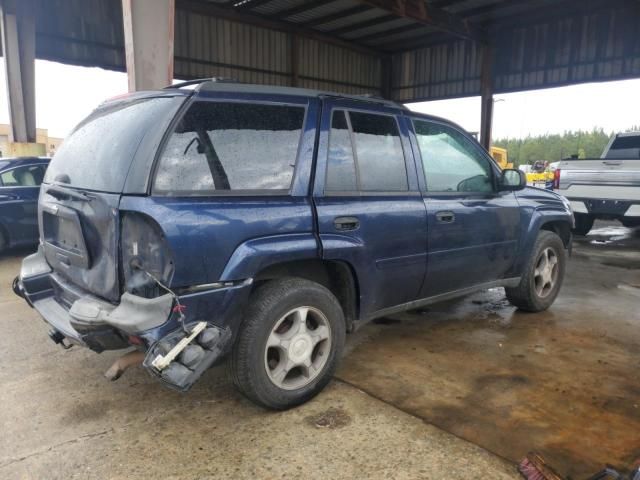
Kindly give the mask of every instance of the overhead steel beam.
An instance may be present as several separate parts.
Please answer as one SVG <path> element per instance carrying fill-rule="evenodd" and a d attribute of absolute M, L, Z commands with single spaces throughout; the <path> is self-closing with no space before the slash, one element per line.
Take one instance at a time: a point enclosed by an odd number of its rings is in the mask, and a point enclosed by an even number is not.
<path fill-rule="evenodd" d="M 436 1 L 432 1 L 428 2 L 430 3 L 435 7 L 440 8 L 444 8 L 457 4 L 462 3 L 467 0 L 434 0 Z"/>
<path fill-rule="evenodd" d="M 484 42 L 485 38 L 483 31 L 456 15 L 450 13 L 440 8 L 433 7 L 427 4 L 425 0 L 359 0 L 363 3 L 385 10 L 398 16 L 407 18 L 452 34 L 458 37 Z"/>
<path fill-rule="evenodd" d="M 229 6 L 233 6 L 239 10 L 250 10 L 257 7 L 270 2 L 272 0 L 247 0 L 243 3 L 239 0 L 234 0 L 224 5 Z"/>
<path fill-rule="evenodd" d="M 303 23 L 304 27 L 311 27 L 324 24 L 353 15 L 357 14 L 362 13 L 371 9 L 371 7 L 364 5 L 358 5 L 348 9 L 337 12 L 330 14 L 325 15 Z M 326 31 L 325 34 L 329 34 Z"/>
<path fill-rule="evenodd" d="M 280 10 L 268 16 L 271 18 L 276 18 L 283 19 L 303 13 L 328 4 L 332 3 L 337 0 L 311 0 L 296 6 L 282 10 Z"/>
<path fill-rule="evenodd" d="M 257 15 L 244 11 L 240 12 L 234 9 L 223 7 L 209 3 L 204 3 L 191 0 L 176 0 L 176 8 L 201 14 L 257 26 L 264 28 L 296 34 L 300 36 L 313 39 L 368 55 L 379 56 L 379 52 L 373 49 L 352 42 L 348 42 L 336 37 L 304 27 L 294 23 L 285 21 L 272 19 Z"/>
<path fill-rule="evenodd" d="M 415 24 L 405 25 L 361 36 L 351 37 L 360 42 L 366 43 L 368 42 L 382 40 L 385 38 L 391 37 L 395 35 L 413 31 L 414 30 L 423 30 L 428 26 L 421 23 L 417 23 Z"/>
<path fill-rule="evenodd" d="M 340 35 L 375 26 L 389 22 L 398 18 L 394 15 L 389 14 L 378 17 L 364 21 L 362 21 L 342 27 L 330 30 L 328 33 L 335 35 Z"/>
<path fill-rule="evenodd" d="M 390 53 L 399 53 L 451 42 L 460 41 L 459 39 L 450 35 L 450 34 L 439 32 L 433 33 L 423 34 L 403 39 L 380 45 L 379 48 Z"/>

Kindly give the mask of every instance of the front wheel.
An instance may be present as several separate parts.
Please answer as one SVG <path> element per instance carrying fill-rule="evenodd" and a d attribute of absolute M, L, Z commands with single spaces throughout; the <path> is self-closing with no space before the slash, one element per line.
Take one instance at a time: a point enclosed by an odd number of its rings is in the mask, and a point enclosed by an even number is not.
<path fill-rule="evenodd" d="M 512 288 L 505 288 L 506 296 L 510 303 L 522 310 L 532 312 L 538 312 L 548 309 L 557 297 L 564 278 L 566 263 L 566 254 L 563 242 L 559 236 L 552 232 L 543 230 L 539 232 L 532 254 L 523 271 L 519 286 Z"/>
<path fill-rule="evenodd" d="M 260 287 L 252 294 L 241 330 L 232 352 L 230 364 L 231 375 L 236 386 L 251 400 L 266 407 L 281 410 L 304 403 L 322 390 L 333 376 L 343 350 L 346 330 L 343 312 L 335 296 L 323 286 L 304 279 L 288 278 L 268 282 Z"/>

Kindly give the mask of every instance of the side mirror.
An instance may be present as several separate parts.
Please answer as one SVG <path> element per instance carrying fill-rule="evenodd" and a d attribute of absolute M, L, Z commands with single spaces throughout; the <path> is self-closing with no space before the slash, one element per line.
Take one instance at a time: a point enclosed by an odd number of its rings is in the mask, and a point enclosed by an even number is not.
<path fill-rule="evenodd" d="M 526 174 L 520 170 L 514 169 L 506 169 L 502 171 L 499 183 L 499 191 L 514 191 L 521 190 L 526 187 L 527 183 Z"/>

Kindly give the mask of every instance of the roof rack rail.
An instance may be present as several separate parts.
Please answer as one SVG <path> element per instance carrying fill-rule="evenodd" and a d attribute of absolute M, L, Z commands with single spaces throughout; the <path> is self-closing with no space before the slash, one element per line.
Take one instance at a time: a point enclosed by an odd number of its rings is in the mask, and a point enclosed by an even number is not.
<path fill-rule="evenodd" d="M 397 102 L 393 100 L 387 99 L 379 95 L 371 93 L 367 93 L 363 94 L 358 94 L 353 96 L 361 98 L 368 100 L 374 100 L 386 104 L 391 104 L 397 107 L 400 107 L 404 109 L 409 109 L 403 103 Z"/>
<path fill-rule="evenodd" d="M 236 79 L 228 77 L 212 77 L 208 78 L 203 78 L 190 80 L 170 85 L 163 89 L 177 89 L 196 85 L 197 86 L 201 85 L 208 82 L 217 83 L 241 83 Z"/>

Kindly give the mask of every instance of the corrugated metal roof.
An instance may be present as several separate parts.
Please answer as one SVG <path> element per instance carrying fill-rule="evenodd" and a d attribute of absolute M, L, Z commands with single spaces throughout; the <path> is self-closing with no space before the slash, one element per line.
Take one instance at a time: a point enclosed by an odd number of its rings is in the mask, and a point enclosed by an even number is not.
<path fill-rule="evenodd" d="M 176 0 L 175 73 L 178 77 L 229 76 L 248 82 L 289 85 L 297 81 L 300 86 L 356 93 L 381 93 L 383 86 L 383 64 L 392 57 L 391 91 L 395 99 L 406 101 L 480 94 L 480 46 L 476 41 L 464 40 L 449 32 L 464 24 L 484 32 L 488 41 L 495 46 L 495 87 L 500 92 L 640 76 L 640 1 L 629 0 L 426 0 L 426 8 L 432 18 L 442 18 L 445 28 L 429 25 L 396 9 L 398 3 L 393 0 L 229 0 Z M 70 63 L 124 70 L 124 62 L 121 0 L 36 0 L 37 57 Z M 292 48 L 294 37 L 298 43 L 298 49 Z"/>
<path fill-rule="evenodd" d="M 602 9 L 579 16 L 565 17 L 495 33 L 495 92 L 500 93 L 565 85 L 577 83 L 640 77 L 640 38 L 637 34 L 638 18 L 631 14 L 625 5 L 619 4 L 616 8 Z M 398 100 L 405 101 L 475 95 L 479 95 L 481 69 L 478 45 L 468 41 L 457 41 L 421 49 L 395 56 L 393 97 Z"/>

